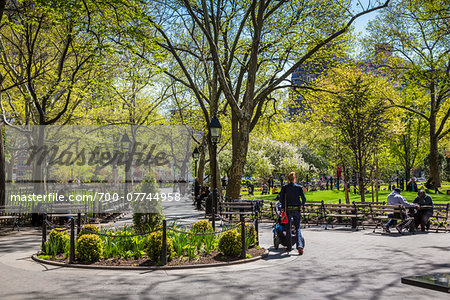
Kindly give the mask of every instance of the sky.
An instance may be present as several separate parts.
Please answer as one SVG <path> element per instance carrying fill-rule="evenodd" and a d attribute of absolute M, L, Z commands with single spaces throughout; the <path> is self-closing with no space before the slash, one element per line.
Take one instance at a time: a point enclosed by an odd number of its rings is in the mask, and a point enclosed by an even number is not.
<path fill-rule="evenodd" d="M 355 26 L 355 31 L 357 32 L 361 32 L 364 36 L 366 32 L 365 28 L 367 27 L 369 21 L 374 20 L 378 13 L 378 11 L 376 11 L 362 16 L 355 20 L 354 24 Z M 362 10 L 360 6 L 355 5 L 359 2 L 364 6 L 362 7 L 366 8 L 368 4 L 373 4 L 375 0 L 363 0 L 357 1 L 353 0 L 352 3 L 354 9 L 356 13 L 361 11 Z"/>

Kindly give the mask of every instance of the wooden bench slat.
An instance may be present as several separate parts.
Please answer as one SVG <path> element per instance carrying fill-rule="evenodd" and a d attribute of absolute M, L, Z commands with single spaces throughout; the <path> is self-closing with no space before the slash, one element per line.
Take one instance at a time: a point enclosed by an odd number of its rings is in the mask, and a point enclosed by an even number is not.
<path fill-rule="evenodd" d="M 330 217 L 347 217 L 354 218 L 365 217 L 362 215 L 358 215 L 342 214 L 328 214 L 325 216 Z"/>

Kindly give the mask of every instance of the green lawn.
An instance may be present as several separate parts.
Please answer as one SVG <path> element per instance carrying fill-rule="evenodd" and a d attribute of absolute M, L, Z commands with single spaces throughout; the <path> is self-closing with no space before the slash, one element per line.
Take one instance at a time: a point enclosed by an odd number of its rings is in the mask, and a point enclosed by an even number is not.
<path fill-rule="evenodd" d="M 308 192 L 305 194 L 307 201 L 322 201 L 322 200 L 326 203 L 337 203 L 340 199 L 345 203 L 345 195 L 343 191 L 332 190 L 325 190 L 323 191 Z M 450 195 L 442 194 L 437 195 L 430 191 L 429 194 L 432 198 L 434 203 L 450 203 Z M 259 191 L 253 196 L 243 195 L 242 199 L 253 199 L 270 201 L 275 199 L 276 195 L 261 195 Z M 417 195 L 417 193 L 409 192 L 401 192 L 408 202 L 412 202 Z M 379 191 L 379 201 L 381 202 L 385 201 L 390 191 Z M 360 202 L 360 194 L 353 194 L 353 188 L 349 194 L 351 202 L 354 201 Z M 372 199 L 372 194 L 366 194 L 366 201 L 371 203 Z M 447 190 L 441 189 L 442 192 Z"/>

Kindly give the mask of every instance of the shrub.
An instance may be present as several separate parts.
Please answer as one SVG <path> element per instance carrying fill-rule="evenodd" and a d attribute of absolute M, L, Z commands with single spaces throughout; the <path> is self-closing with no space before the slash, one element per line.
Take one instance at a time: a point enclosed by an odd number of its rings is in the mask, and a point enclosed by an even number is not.
<path fill-rule="evenodd" d="M 146 252 L 148 257 L 153 261 L 159 263 L 161 258 L 162 250 L 162 231 L 158 231 L 152 233 L 148 236 Z M 173 240 L 171 238 L 167 237 L 167 260 L 170 261 L 174 258 L 174 253 L 175 253 L 173 244 Z"/>
<path fill-rule="evenodd" d="M 133 220 L 134 227 L 136 232 L 142 234 L 159 227 L 162 225 L 162 221 L 164 217 L 164 215 L 159 213 L 134 213 L 132 218 Z"/>
<path fill-rule="evenodd" d="M 99 228 L 96 225 L 92 224 L 87 224 L 82 227 L 78 235 L 78 238 L 85 234 L 89 234 L 98 233 L 100 232 Z"/>
<path fill-rule="evenodd" d="M 229 256 L 237 256 L 241 253 L 242 247 L 241 237 L 239 233 L 236 229 L 235 229 L 224 232 L 219 241 L 219 246 L 218 244 L 219 251 L 221 251 L 224 255 Z"/>
<path fill-rule="evenodd" d="M 245 223 L 245 232 L 246 248 L 248 249 L 250 245 L 252 245 L 256 244 L 256 241 L 257 233 L 253 224 L 249 223 Z M 241 235 L 241 225 L 240 227 L 239 225 L 238 230 L 239 235 Z"/>
<path fill-rule="evenodd" d="M 78 238 L 77 243 L 77 256 L 80 261 L 85 262 L 93 262 L 98 261 L 101 257 L 103 253 L 103 243 L 99 236 L 92 234 L 84 234 Z"/>
<path fill-rule="evenodd" d="M 196 222 L 192 225 L 192 228 L 193 232 L 200 233 L 211 232 L 214 230 L 208 220 L 201 220 Z"/>
<path fill-rule="evenodd" d="M 50 232 L 48 240 L 45 244 L 45 249 L 42 250 L 46 253 L 50 255 L 55 256 L 62 253 L 68 253 L 69 251 L 70 243 L 70 239 L 68 234 L 67 231 L 60 229 L 54 229 Z"/>

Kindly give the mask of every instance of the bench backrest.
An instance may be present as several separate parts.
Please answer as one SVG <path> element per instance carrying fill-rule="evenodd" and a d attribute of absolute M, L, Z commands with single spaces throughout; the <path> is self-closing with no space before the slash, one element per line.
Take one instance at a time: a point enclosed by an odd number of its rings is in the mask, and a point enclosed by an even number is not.
<path fill-rule="evenodd" d="M 405 209 L 403 206 L 399 205 L 392 205 L 374 204 L 370 204 L 370 207 L 369 205 L 372 214 L 376 214 L 393 213 L 402 213 Z"/>
<path fill-rule="evenodd" d="M 247 201 L 238 200 L 234 201 L 225 201 L 220 203 L 220 207 L 222 212 L 223 210 L 230 211 L 234 211 L 247 212 L 250 214 L 257 214 L 261 212 L 263 205 L 263 200 L 253 200 Z"/>
<path fill-rule="evenodd" d="M 354 204 L 346 204 L 340 203 L 342 204 L 330 203 L 325 203 L 324 206 L 325 209 L 331 211 L 354 211 L 356 208 Z"/>
<path fill-rule="evenodd" d="M 41 212 L 53 213 L 77 213 L 86 212 L 87 206 L 86 204 L 82 204 L 62 203 L 43 203 L 40 208 Z"/>
<path fill-rule="evenodd" d="M 11 214 L 9 213 L 18 214 L 16 213 L 21 214 L 23 211 L 23 207 L 20 205 L 2 205 L 4 206 L 0 206 L 0 214 Z"/>

